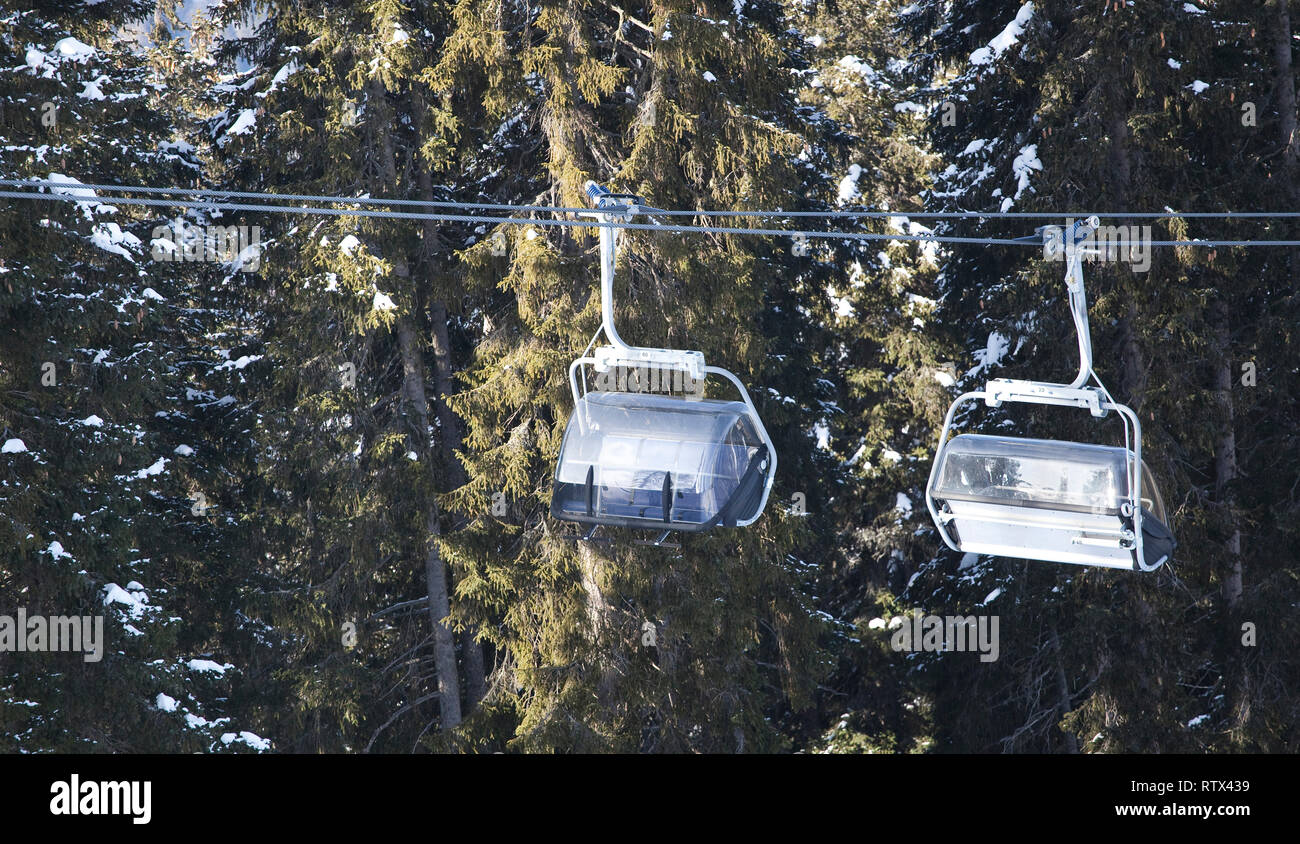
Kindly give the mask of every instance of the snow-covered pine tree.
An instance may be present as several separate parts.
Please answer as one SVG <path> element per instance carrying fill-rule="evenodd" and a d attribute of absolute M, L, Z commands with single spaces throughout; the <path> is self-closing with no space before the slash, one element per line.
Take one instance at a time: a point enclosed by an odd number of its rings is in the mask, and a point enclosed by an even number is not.
<path fill-rule="evenodd" d="M 468 228 L 365 217 L 308 217 L 280 221 L 255 298 L 268 365 L 257 438 L 263 457 L 256 472 L 258 548 L 270 579 L 262 602 L 291 644 L 282 675 L 298 702 L 280 714 L 302 749 L 411 749 L 425 740 L 445 749 L 449 734 L 484 693 L 483 653 L 471 627 L 452 615 L 454 581 L 438 537 L 462 523 L 464 515 L 442 508 L 437 496 L 461 483 L 459 421 L 449 408 L 464 299 L 454 249 L 474 240 Z M 476 176 L 462 176 L 478 164 L 459 145 L 478 141 L 474 123 L 451 102 L 473 102 L 473 88 L 450 90 L 428 85 L 428 73 L 456 48 L 451 3 L 409 8 L 395 2 L 341 4 L 259 3 L 263 16 L 251 37 L 225 39 L 215 51 L 225 78 L 203 95 L 220 107 L 211 119 L 208 149 L 222 184 L 276 191 L 439 200 L 477 197 Z M 215 9 L 214 26 L 233 24 L 255 9 L 245 2 Z"/>
<path fill-rule="evenodd" d="M 826 695 L 826 748 L 900 750 L 923 747 L 927 737 L 917 690 L 909 686 L 904 657 L 889 651 L 888 636 L 871 622 L 900 610 L 897 597 L 918 565 L 934 553 L 922 496 L 937 433 L 946 405 L 952 355 L 948 329 L 934 318 L 938 243 L 922 239 L 847 242 L 832 258 L 833 274 L 818 301 L 815 319 L 831 328 L 833 345 L 823 357 L 824 376 L 837 385 L 837 404 L 822 422 L 823 474 L 835 480 L 831 553 L 818 582 L 823 608 L 837 618 L 843 633 L 835 638 L 838 670 L 828 685 L 845 694 Z M 835 170 L 826 175 L 827 206 L 847 210 L 860 206 L 897 212 L 892 217 L 833 220 L 839 227 L 879 235 L 926 236 L 930 226 L 907 215 L 924 209 L 923 195 L 933 163 L 926 149 L 927 107 L 913 101 L 913 83 L 896 23 L 900 3 L 795 4 L 809 64 L 800 98 L 833 122 L 839 149 Z"/>
<path fill-rule="evenodd" d="M 1256 345 L 1261 328 L 1281 352 L 1292 347 L 1271 327 L 1278 312 L 1295 307 L 1293 294 L 1281 294 L 1283 254 L 1156 248 L 1143 259 L 1086 265 L 1097 370 L 1118 398 L 1140 410 L 1145 456 L 1160 482 L 1181 544 L 1172 564 L 1152 577 L 941 554 L 907 594 L 930 606 L 1001 614 L 1002 659 L 990 666 L 944 657 L 931 664 L 941 745 L 958 749 L 1143 751 L 1262 746 L 1284 740 L 1271 716 L 1254 722 L 1236 679 L 1263 654 L 1242 646 L 1241 616 L 1228 609 L 1258 565 L 1257 594 L 1271 594 L 1285 533 L 1260 546 L 1246 540 L 1250 526 L 1270 523 L 1278 503 L 1295 495 L 1270 483 L 1261 465 L 1259 497 L 1239 493 L 1242 459 L 1277 438 L 1259 433 L 1293 400 L 1238 387 L 1239 364 L 1250 352 L 1283 384 L 1286 366 Z M 936 83 L 934 101 L 956 119 L 932 121 L 934 145 L 947 162 L 930 200 L 931 208 L 1057 211 L 1260 208 L 1262 198 L 1280 195 L 1270 176 L 1285 168 L 1287 142 L 1277 140 L 1293 105 L 1259 116 L 1260 131 L 1242 131 L 1244 102 L 1284 103 L 1294 75 L 1269 59 L 1275 35 L 1248 22 L 1244 9 L 1214 10 L 1193 3 L 1144 2 L 1087 6 L 1048 2 L 913 4 L 902 18 L 915 40 L 917 70 Z M 968 387 L 993 375 L 1062 380 L 1075 367 L 1072 330 L 1063 301 L 1062 264 L 1041 261 L 1039 251 L 957 248 L 942 268 L 940 318 L 968 329 L 965 343 L 977 365 L 956 386 Z M 970 416 L 1005 431 L 1052 438 L 1115 442 L 1116 432 L 1076 414 L 1020 408 Z M 1259 236 L 1263 228 L 1178 219 L 1153 227 L 1153 238 Z M 1029 234 L 1024 224 L 985 222 L 982 234 Z M 1295 676 L 1285 646 L 1274 654 L 1269 674 Z M 1256 619 L 1276 613 L 1275 599 L 1252 605 Z M 1204 727 L 1208 721 L 1231 729 L 1222 740 Z M 1260 438 L 1243 450 L 1246 430 Z M 1113 225 L 1148 221 L 1107 219 Z"/>
<path fill-rule="evenodd" d="M 0 172 L 7 178 L 56 179 L 77 203 L 7 199 L 0 220 L 0 471 L 0 613 L 13 620 L 20 608 L 29 615 L 102 617 L 101 660 L 87 663 L 81 653 L 13 653 L 10 640 L 0 658 L 0 747 L 21 752 L 263 750 L 271 744 L 252 731 L 241 703 L 242 659 L 251 638 L 224 602 L 242 578 L 226 513 L 206 511 L 205 482 L 239 454 L 209 447 L 237 430 L 243 408 L 224 398 L 240 373 L 212 348 L 239 344 L 233 333 L 219 334 L 230 318 L 199 292 L 230 267 L 156 259 L 154 237 L 166 239 L 167 210 L 117 204 L 78 183 L 170 184 L 192 180 L 197 164 L 177 135 L 180 118 L 166 83 L 166 57 L 177 52 L 165 29 L 152 31 L 153 46 L 128 36 L 153 9 L 152 2 L 43 3 L 0 20 L 0 38 L 12 60 L 0 74 Z"/>

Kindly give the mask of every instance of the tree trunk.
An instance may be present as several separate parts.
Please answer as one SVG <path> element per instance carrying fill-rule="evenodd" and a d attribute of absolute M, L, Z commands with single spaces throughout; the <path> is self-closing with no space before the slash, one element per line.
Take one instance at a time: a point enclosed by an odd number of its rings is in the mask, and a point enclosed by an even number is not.
<path fill-rule="evenodd" d="M 1119 384 L 1125 401 L 1136 408 L 1140 403 L 1145 387 L 1145 362 L 1138 339 L 1137 325 L 1140 318 L 1135 301 L 1130 303 L 1120 320 L 1119 331 L 1121 362 Z M 1115 204 L 1118 209 L 1127 208 L 1131 186 L 1131 161 L 1126 113 L 1120 106 L 1115 105 L 1108 121 L 1110 144 L 1108 156 L 1112 174 L 1111 184 Z"/>
<path fill-rule="evenodd" d="M 454 391 L 452 353 L 450 345 L 447 308 L 439 295 L 440 291 L 434 290 L 429 310 L 434 363 L 435 407 L 441 433 L 440 448 L 451 488 L 458 488 L 466 482 L 465 472 L 456 453 L 461 447 L 463 439 L 460 420 L 452 410 L 447 399 Z M 477 639 L 475 627 L 469 626 L 463 633 L 461 642 L 466 680 L 466 708 L 472 710 L 486 693 L 486 676 L 483 649 Z M 422 249 L 425 268 L 432 270 L 439 236 L 436 221 L 424 220 Z M 430 201 L 434 199 L 431 175 L 427 167 L 419 167 L 418 186 L 421 200 Z M 423 114 L 424 104 L 422 98 L 417 98 L 416 108 Z"/>
<path fill-rule="evenodd" d="M 1289 17 L 1289 0 L 1273 0 L 1273 17 L 1266 27 L 1273 34 L 1273 53 L 1276 75 L 1275 88 L 1279 119 L 1279 140 L 1284 145 L 1282 157 L 1282 181 L 1287 196 L 1293 204 L 1300 198 L 1300 187 L 1297 183 L 1296 164 L 1300 154 L 1300 139 L 1297 135 L 1296 93 L 1292 55 L 1293 34 Z M 1295 288 L 1295 270 L 1300 264 L 1300 250 L 1290 248 L 1288 252 L 1287 278 L 1291 279 L 1291 287 Z"/>
<path fill-rule="evenodd" d="M 449 589 L 447 572 L 437 544 L 440 533 L 439 514 L 436 501 L 430 499 L 425 505 L 425 559 L 429 609 L 434 636 L 434 652 L 440 703 L 442 726 L 449 729 L 458 726 L 462 719 L 455 641 L 451 630 L 444 621 L 450 614 Z M 416 432 L 416 450 L 424 459 L 428 458 L 429 424 L 428 402 L 424 387 L 424 368 L 415 334 L 409 316 L 403 315 L 396 324 L 404 375 L 404 390 Z"/>
<path fill-rule="evenodd" d="M 1273 31 L 1273 52 L 1277 76 L 1276 85 L 1279 118 L 1280 140 L 1284 144 L 1283 159 L 1288 179 L 1292 175 L 1300 153 L 1300 140 L 1297 136 L 1296 94 L 1292 61 L 1292 34 L 1289 16 L 1289 0 L 1275 0 L 1273 19 L 1269 28 Z M 1288 182 L 1288 190 L 1294 197 L 1297 186 Z"/>
<path fill-rule="evenodd" d="M 1071 711 L 1071 695 L 1067 676 L 1064 667 L 1059 636 L 1054 624 L 1050 631 L 1050 644 L 1054 657 L 1054 690 L 1057 698 L 1056 711 L 1056 723 L 1062 733 L 1065 753 L 1077 754 L 1079 750 L 1078 741 L 1073 732 L 1059 727 L 1060 723 Z"/>
<path fill-rule="evenodd" d="M 445 621 L 451 614 L 451 591 L 448 587 L 447 567 L 438 548 L 438 538 L 442 533 L 437 503 L 431 493 L 424 507 L 424 568 L 425 586 L 429 593 L 429 621 L 433 628 L 433 663 L 438 675 L 438 702 L 443 728 L 449 729 L 460 725 L 460 677 L 456 659 L 456 641 Z M 432 472 L 433 466 L 429 459 L 429 398 L 424 389 L 425 373 L 424 360 L 412 315 L 420 309 L 414 307 L 395 321 L 402 364 L 402 390 L 407 402 L 414 451 Z M 376 120 L 381 172 L 377 174 L 382 189 L 391 192 L 398 190 L 398 177 L 390 122 L 383 120 Z M 370 108 L 386 109 L 387 91 L 379 77 L 369 82 Z M 393 262 L 393 272 L 403 283 L 404 291 L 411 291 L 411 268 L 406 255 L 398 255 Z M 412 305 L 418 298 L 410 295 Z"/>
<path fill-rule="evenodd" d="M 601 589 L 601 577 L 606 562 L 596 550 L 591 543 L 579 543 L 578 551 L 581 586 L 585 596 L 585 603 L 590 624 L 590 631 L 593 638 L 598 638 L 605 622 L 612 610 Z"/>
<path fill-rule="evenodd" d="M 1234 496 L 1231 486 L 1238 476 L 1235 436 L 1234 404 L 1232 394 L 1234 379 L 1230 348 L 1229 314 L 1227 305 L 1222 298 L 1217 298 L 1210 306 L 1211 324 L 1217 358 L 1214 376 L 1214 389 L 1215 399 L 1221 410 L 1221 430 L 1215 444 L 1215 499 L 1226 523 L 1232 527 L 1225 545 L 1228 555 L 1221 588 L 1222 597 L 1230 614 L 1237 608 L 1243 590 L 1241 551 L 1241 536 L 1234 510 Z"/>
<path fill-rule="evenodd" d="M 578 553 L 581 585 L 584 595 L 589 624 L 588 635 L 594 646 L 593 652 L 596 663 L 590 667 L 597 678 L 595 682 L 595 692 L 601 711 L 607 713 L 612 712 L 616 705 L 614 698 L 614 677 L 606 657 L 610 648 L 620 647 L 617 636 L 610 633 L 615 610 L 604 594 L 601 583 L 608 562 L 591 543 L 579 543 Z M 640 622 L 636 623 L 634 647 L 639 647 L 641 633 Z"/>

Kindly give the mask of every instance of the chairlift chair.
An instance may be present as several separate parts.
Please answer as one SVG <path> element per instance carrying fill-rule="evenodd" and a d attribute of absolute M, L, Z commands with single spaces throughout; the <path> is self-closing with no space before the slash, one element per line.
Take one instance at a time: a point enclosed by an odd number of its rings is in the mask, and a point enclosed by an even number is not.
<path fill-rule="evenodd" d="M 590 525 L 589 540 L 601 525 L 658 530 L 662 533 L 654 544 L 666 545 L 669 531 L 698 532 L 753 524 L 763 512 L 773 484 L 777 459 L 774 446 L 743 383 L 730 371 L 706 364 L 702 352 L 628 346 L 614 327 L 613 283 L 619 223 L 650 212 L 636 196 L 611 193 L 590 181 L 585 188 L 597 209 L 589 215 L 606 224 L 599 228 L 602 310 L 601 330 L 610 344 L 588 350 L 570 365 L 569 378 L 575 406 L 562 441 L 554 479 L 551 514 L 558 519 Z M 616 374 L 654 370 L 693 388 L 683 395 L 587 388 L 587 367 L 596 373 L 597 386 L 619 386 Z M 702 398 L 703 383 L 709 375 L 723 377 L 735 388 L 740 400 Z"/>
<path fill-rule="evenodd" d="M 927 507 L 945 545 L 958 551 L 1101 567 L 1153 571 L 1168 560 L 1176 544 L 1159 492 L 1141 454 L 1141 423 L 1132 409 L 1114 401 L 1092 368 L 1092 352 L 1082 271 L 1083 242 L 1095 231 L 1100 221 L 1094 216 L 1063 229 L 1049 227 L 1046 242 L 1049 254 L 1064 254 L 1069 298 L 1078 338 L 1081 367 L 1071 385 L 1010 379 L 990 379 L 984 390 L 962 393 L 948 410 L 926 490 Z M 979 399 L 991 407 L 1014 402 L 1085 408 L 1098 420 L 1115 411 L 1124 423 L 1125 442 L 1122 447 L 966 433 L 948 439 L 958 407 Z"/>

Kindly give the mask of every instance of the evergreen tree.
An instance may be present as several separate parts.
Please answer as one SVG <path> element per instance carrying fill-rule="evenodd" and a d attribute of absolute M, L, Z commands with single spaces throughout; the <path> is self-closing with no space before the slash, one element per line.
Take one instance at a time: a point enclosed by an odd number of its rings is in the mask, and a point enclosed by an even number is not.
<path fill-rule="evenodd" d="M 237 348 L 237 334 L 218 331 L 229 317 L 198 292 L 226 267 L 159 260 L 154 248 L 167 220 L 163 210 L 113 204 L 78 183 L 167 184 L 191 178 L 196 162 L 175 136 L 177 118 L 161 75 L 168 49 L 120 37 L 128 26 L 146 17 L 150 3 L 39 4 L 0 22 L 0 40 L 18 57 L 0 75 L 4 119 L 0 169 L 6 178 L 42 178 L 63 183 L 51 190 L 79 197 L 75 203 L 6 199 L 1 248 L 0 420 L 5 491 L 0 509 L 0 614 L 100 617 L 99 661 L 88 661 L 79 653 L 0 653 L 2 746 L 11 751 L 180 751 L 268 748 L 244 717 L 239 660 L 250 634 L 222 610 L 245 572 L 232 559 L 230 522 L 200 506 L 202 484 L 238 454 L 214 448 L 240 420 L 224 389 L 241 376 L 211 348 L 218 336 Z"/>
<path fill-rule="evenodd" d="M 767 243 L 734 237 L 625 234 L 619 258 L 617 318 L 629 343 L 698 349 L 754 386 L 760 415 L 776 440 L 782 466 L 767 516 L 753 529 L 687 539 L 679 554 L 631 545 L 620 530 L 611 546 L 572 545 L 558 535 L 573 530 L 546 518 L 554 461 L 572 403 L 566 380 L 567 364 L 586 346 L 600 322 L 594 234 L 538 226 L 510 231 L 510 264 L 503 276 L 482 250 L 465 254 L 472 289 L 496 279 L 511 295 L 493 316 L 454 404 L 466 420 L 466 483 L 451 499 L 462 512 L 481 514 L 447 544 L 466 573 L 460 589 L 480 610 L 503 661 L 502 693 L 519 713 L 514 749 L 749 750 L 790 747 L 779 726 L 809 707 L 812 683 L 821 671 L 818 627 L 797 549 L 810 540 L 784 505 L 796 491 L 820 497 L 801 469 L 813 466 L 811 427 L 830 395 L 811 375 L 820 340 L 798 307 L 812 299 L 811 276 L 789 242 Z M 769 4 L 688 4 L 672 2 L 640 7 L 541 3 L 535 13 L 489 4 L 468 7 L 453 38 L 467 61 L 506 53 L 517 56 L 527 78 L 489 78 L 482 102 L 489 115 L 538 127 L 542 142 L 514 165 L 532 178 L 536 195 L 567 207 L 585 205 L 581 187 L 588 177 L 666 208 L 805 208 L 818 179 L 798 158 L 818 132 L 797 110 L 787 81 L 793 48 L 782 8 Z M 506 518 L 490 516 L 493 492 L 512 502 Z"/>
<path fill-rule="evenodd" d="M 0 197 L 0 614 L 106 616 L 102 661 L 74 653 L 12 652 L 0 622 L 0 749 L 13 752 L 124 751 L 1154 752 L 1295 750 L 1300 634 L 1296 622 L 1299 249 L 1140 246 L 1149 239 L 1297 239 L 1294 220 L 1178 217 L 1182 212 L 1292 209 L 1297 198 L 1296 91 L 1290 2 L 1132 0 L 1080 6 L 1058 0 L 580 0 L 339 0 L 225 0 L 196 8 L 170 0 L 32 2 L 0 18 L 0 178 L 53 178 L 72 203 Z M 1150 575 L 948 552 L 938 539 L 922 497 L 951 398 L 996 376 L 1065 382 L 1078 361 L 1060 264 L 1030 246 L 940 245 L 929 236 L 1019 237 L 1050 220 L 976 216 L 931 223 L 925 212 L 1162 211 L 1169 219 L 1104 217 L 1140 249 L 1085 264 L 1097 374 L 1143 421 L 1143 446 L 1180 544 L 1169 565 Z M 616 322 L 630 344 L 698 350 L 747 384 L 781 459 L 768 509 L 753 527 L 682 536 L 680 550 L 637 545 L 634 530 L 605 530 L 609 544 L 586 543 L 548 513 L 556 458 L 573 406 L 566 373 L 601 325 L 596 229 L 532 209 L 522 224 L 440 219 L 476 205 L 585 207 L 588 178 L 664 209 L 742 211 L 738 217 L 662 216 L 665 224 L 785 228 L 790 237 L 627 230 L 619 243 Z M 1119 423 L 1056 407 L 968 405 L 958 429 L 1114 445 Z M 910 611 L 999 617 L 999 658 L 895 651 L 894 628 Z M 98 183 L 336 196 L 298 213 L 229 212 L 181 193 L 140 206 L 85 186 Z M 211 251 L 228 226 L 257 227 L 257 243 L 230 254 Z M 822 217 L 745 217 L 756 209 L 846 213 Z M 799 229 L 837 229 L 844 237 L 799 237 Z"/>
<path fill-rule="evenodd" d="M 1236 604 L 1253 569 L 1266 595 L 1271 572 L 1291 565 L 1272 548 L 1247 548 L 1245 528 L 1291 494 L 1264 481 L 1252 515 L 1235 489 L 1242 470 L 1239 432 L 1256 430 L 1290 401 L 1265 409 L 1268 393 L 1239 391 L 1235 367 L 1256 335 L 1292 297 L 1276 295 L 1280 265 L 1264 250 L 1154 249 L 1147 269 L 1134 260 L 1086 265 L 1097 370 L 1119 400 L 1137 408 L 1142 419 L 1144 456 L 1161 485 L 1180 546 L 1172 563 L 1153 577 L 941 555 L 909 592 L 941 606 L 1001 612 L 1006 647 L 995 668 L 940 659 L 935 667 L 936 722 L 945 724 L 944 745 L 957 749 L 1154 751 L 1275 746 L 1289 740 L 1270 717 L 1254 722 L 1235 676 L 1263 658 L 1282 676 L 1290 675 L 1287 625 L 1280 624 L 1271 658 L 1244 647 Z M 1236 100 L 1291 88 L 1294 80 L 1259 61 L 1241 67 L 1240 55 L 1260 54 L 1272 35 L 1190 4 L 1154 2 L 1087 8 L 1038 1 L 1024 4 L 915 4 L 904 19 L 918 45 L 917 68 L 940 82 L 934 97 L 957 115 L 951 125 L 933 123 L 935 147 L 952 163 L 938 179 L 931 207 L 1036 210 L 1240 209 L 1278 194 L 1268 187 L 1274 166 L 1262 152 L 1278 142 L 1260 132 L 1243 132 Z M 943 319 L 968 328 L 967 345 L 982 363 L 957 386 L 967 388 L 992 374 L 1062 381 L 1073 366 L 1073 330 L 1066 318 L 1060 265 L 1038 261 L 1036 252 L 956 249 L 941 273 Z M 1058 411 L 1026 412 L 1020 407 L 990 412 L 985 423 L 1035 436 L 1107 442 L 1113 428 Z M 1155 226 L 1156 239 L 1220 236 L 1260 237 L 1258 228 L 1176 219 Z M 1225 38 L 1230 32 L 1232 71 L 1214 57 Z M 984 234 L 1024 235 L 1008 223 L 990 224 Z M 1253 617 L 1268 618 L 1278 607 L 1267 600 L 1253 606 Z M 992 704 L 970 708 L 972 687 Z M 1236 82 L 1215 86 L 1221 74 L 1236 76 Z"/>
<path fill-rule="evenodd" d="M 316 217 L 281 226 L 268 253 L 264 285 L 249 294 L 262 305 L 259 319 L 268 365 L 260 394 L 265 404 L 255 437 L 262 454 L 254 478 L 258 555 L 268 560 L 271 580 L 258 602 L 291 643 L 280 678 L 293 690 L 296 706 L 279 713 L 301 749 L 413 749 L 423 741 L 446 747 L 449 733 L 484 694 L 483 651 L 472 631 L 451 617 L 452 579 L 438 538 L 464 519 L 441 506 L 437 496 L 459 483 L 459 422 L 447 404 L 455 364 L 452 344 L 463 330 L 454 312 L 463 304 L 452 250 L 466 240 L 466 229 L 355 216 Z M 215 52 L 227 78 L 203 94 L 213 105 L 208 152 L 221 184 L 278 191 L 436 200 L 460 198 L 451 164 L 463 154 L 450 91 L 432 90 L 422 79 L 444 51 L 457 49 L 447 33 L 451 8 L 440 4 L 409 8 L 388 1 L 376 4 L 269 4 L 254 36 L 225 40 Z M 218 8 L 212 26 L 220 29 L 255 11 L 251 3 Z"/>
<path fill-rule="evenodd" d="M 920 240 L 863 240 L 845 244 L 830 261 L 833 273 L 818 304 L 815 320 L 832 328 L 833 345 L 824 355 L 824 376 L 838 387 L 834 412 L 823 421 L 827 460 L 822 472 L 835 480 L 833 546 L 819 584 L 826 610 L 838 619 L 838 670 L 830 686 L 844 695 L 826 696 L 838 706 L 825 717 L 838 720 L 826 736 L 826 747 L 837 750 L 924 748 L 928 735 L 901 655 L 893 654 L 872 619 L 902 611 L 897 598 L 917 565 L 934 554 L 922 497 L 939 424 L 945 411 L 952 346 L 946 327 L 934 318 L 938 243 L 924 239 L 931 229 L 907 214 L 924 209 L 923 195 L 933 163 L 924 135 L 927 108 L 913 101 L 913 79 L 900 56 L 905 47 L 894 23 L 901 4 L 843 3 L 812 6 L 799 23 L 810 64 L 801 97 L 833 123 L 842 150 L 837 169 L 825 174 L 826 206 L 846 211 L 859 207 L 896 212 L 888 217 L 840 218 L 850 229 L 880 237 L 899 235 Z"/>

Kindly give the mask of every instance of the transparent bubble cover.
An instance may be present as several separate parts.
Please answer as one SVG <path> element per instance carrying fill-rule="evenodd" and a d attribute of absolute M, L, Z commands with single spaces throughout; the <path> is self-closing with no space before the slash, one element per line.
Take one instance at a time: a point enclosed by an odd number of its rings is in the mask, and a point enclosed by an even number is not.
<path fill-rule="evenodd" d="M 749 492 L 753 483 L 741 487 L 751 461 L 763 444 L 743 402 L 702 399 L 694 400 L 642 393 L 592 392 L 579 401 L 566 429 L 555 476 L 552 514 L 558 518 L 617 525 L 669 525 L 686 529 L 711 523 L 730 502 L 734 518 L 747 519 L 759 504 Z M 738 491 L 747 500 L 732 502 Z"/>
<path fill-rule="evenodd" d="M 1028 439 L 964 433 L 952 439 L 942 450 L 932 495 L 937 498 L 1114 515 L 1129 495 L 1127 464 L 1130 453 L 1124 448 L 1060 441 Z M 1143 465 L 1143 505 L 1163 522 L 1165 511 L 1147 469 Z"/>

